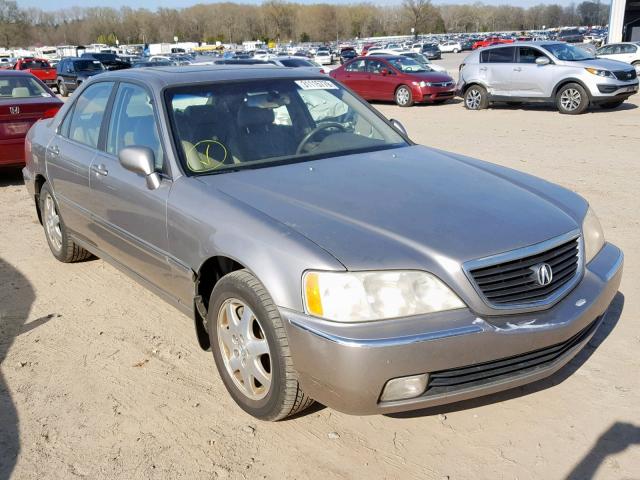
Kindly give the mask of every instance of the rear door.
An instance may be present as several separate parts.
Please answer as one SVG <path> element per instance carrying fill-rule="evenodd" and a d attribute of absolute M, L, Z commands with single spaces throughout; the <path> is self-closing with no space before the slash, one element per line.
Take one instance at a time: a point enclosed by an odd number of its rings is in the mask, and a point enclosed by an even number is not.
<path fill-rule="evenodd" d="M 516 66 L 515 61 L 516 48 L 512 46 L 507 47 L 502 47 L 492 48 L 481 51 L 480 56 L 481 62 L 480 69 L 481 77 L 485 81 L 491 95 L 496 96 L 503 96 L 505 97 L 512 96 L 512 84 L 513 70 Z"/>
<path fill-rule="evenodd" d="M 113 92 L 114 82 L 99 82 L 88 87 L 78 96 L 59 127 L 56 134 L 48 146 L 46 156 L 48 178 L 52 183 L 60 211 L 67 227 L 91 242 L 95 242 L 95 230 L 91 226 L 91 217 L 90 205 L 92 201 L 89 182 L 89 170 L 97 149 L 103 130 L 103 121 L 106 109 Z"/>
<path fill-rule="evenodd" d="M 362 97 L 368 98 L 370 91 L 368 79 L 369 79 L 369 74 L 366 70 L 366 59 L 358 59 L 346 65 L 344 69 L 343 83 L 353 90 Z"/>
<path fill-rule="evenodd" d="M 511 89 L 512 95 L 516 97 L 537 98 L 542 98 L 550 96 L 552 74 L 553 64 L 543 65 L 539 65 L 535 63 L 538 57 L 546 57 L 552 60 L 540 50 L 534 47 L 517 47 L 517 63 L 513 65 L 513 71 L 511 85 Z"/>
<path fill-rule="evenodd" d="M 168 174 L 163 146 L 158 135 L 157 113 L 150 93 L 144 86 L 131 83 L 120 83 L 113 104 L 104 143 L 93 159 L 90 175 L 92 198 L 91 208 L 94 215 L 95 227 L 100 233 L 97 240 L 99 248 L 128 268 L 165 292 L 172 291 L 172 274 L 167 248 L 166 203 L 172 183 Z M 161 173 L 163 179 L 158 189 L 148 189 L 145 177 L 123 168 L 119 161 L 118 154 L 124 147 L 145 146 L 154 152 L 157 172 Z"/>

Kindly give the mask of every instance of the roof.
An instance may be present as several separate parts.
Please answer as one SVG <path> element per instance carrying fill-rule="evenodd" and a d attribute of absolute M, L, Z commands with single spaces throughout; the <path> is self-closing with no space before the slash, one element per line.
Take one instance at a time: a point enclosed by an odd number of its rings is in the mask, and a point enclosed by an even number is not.
<path fill-rule="evenodd" d="M 138 80 L 158 89 L 166 86 L 223 81 L 237 81 L 282 78 L 318 78 L 327 79 L 326 75 L 315 73 L 305 69 L 285 68 L 270 64 L 261 65 L 255 64 L 253 65 L 203 65 L 181 66 L 127 69 L 109 72 L 98 75 L 102 79 L 108 77 L 113 79 L 130 80 Z"/>

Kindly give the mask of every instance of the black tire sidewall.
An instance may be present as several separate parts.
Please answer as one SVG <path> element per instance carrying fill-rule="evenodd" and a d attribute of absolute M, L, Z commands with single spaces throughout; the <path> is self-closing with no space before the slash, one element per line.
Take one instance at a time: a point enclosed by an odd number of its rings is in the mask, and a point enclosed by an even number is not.
<path fill-rule="evenodd" d="M 285 377 L 286 367 L 283 354 L 270 316 L 259 296 L 251 286 L 233 276 L 227 276 L 218 281 L 211 294 L 207 318 L 208 322 L 211 347 L 217 369 L 229 394 L 244 411 L 255 417 L 268 420 L 274 417 L 279 413 L 284 400 L 285 392 Z M 271 357 L 271 387 L 266 397 L 257 401 L 248 398 L 237 388 L 226 369 L 219 347 L 217 331 L 217 316 L 221 306 L 228 298 L 236 298 L 243 301 L 251 308 L 258 318 L 262 327 L 269 346 Z"/>

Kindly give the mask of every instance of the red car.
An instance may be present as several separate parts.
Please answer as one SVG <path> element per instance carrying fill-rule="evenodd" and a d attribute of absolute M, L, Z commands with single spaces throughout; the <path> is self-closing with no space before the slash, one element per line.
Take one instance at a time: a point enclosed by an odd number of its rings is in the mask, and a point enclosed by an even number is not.
<path fill-rule="evenodd" d="M 375 56 L 357 58 L 330 72 L 330 76 L 344 84 L 366 100 L 395 101 L 400 107 L 408 107 L 416 103 L 442 103 L 454 97 L 456 89 L 456 82 L 446 73 L 436 72 L 408 57 L 391 55 Z"/>
<path fill-rule="evenodd" d="M 38 79 L 29 73 L 20 71 L 2 70 L 0 74 L 0 167 L 11 167 L 25 165 L 25 136 L 32 125 L 40 119 L 54 117 L 63 104 L 47 86 Z"/>
<path fill-rule="evenodd" d="M 512 39 L 508 39 L 500 37 L 488 37 L 484 40 L 476 41 L 472 46 L 472 50 L 476 50 L 476 49 L 494 45 L 508 43 L 512 43 L 515 41 Z"/>
<path fill-rule="evenodd" d="M 56 87 L 57 75 L 56 69 L 50 66 L 49 62 L 45 59 L 35 58 L 22 58 L 17 61 L 13 68 L 17 70 L 25 71 L 34 75 L 49 87 L 51 88 Z"/>

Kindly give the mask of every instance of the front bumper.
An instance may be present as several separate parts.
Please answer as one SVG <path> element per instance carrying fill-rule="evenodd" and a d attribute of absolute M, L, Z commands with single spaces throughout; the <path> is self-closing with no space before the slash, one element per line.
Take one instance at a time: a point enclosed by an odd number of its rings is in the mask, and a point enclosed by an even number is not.
<path fill-rule="evenodd" d="M 564 299 L 550 309 L 526 314 L 480 318 L 468 309 L 384 321 L 355 324 L 341 324 L 326 321 L 281 308 L 280 312 L 287 328 L 294 365 L 299 374 L 301 386 L 308 395 L 331 408 L 350 414 L 376 414 L 411 410 L 460 401 L 520 386 L 549 376 L 571 360 L 591 338 L 618 289 L 622 275 L 623 253 L 612 244 L 606 244 L 602 250 L 586 267 L 583 279 Z M 553 359 L 533 369 L 515 370 L 506 375 L 497 376 L 456 389 L 438 389 L 429 385 L 424 394 L 412 399 L 380 403 L 380 395 L 387 381 L 394 378 L 443 371 L 482 364 L 521 355 L 561 344 L 565 345 Z"/>
<path fill-rule="evenodd" d="M 419 102 L 427 102 L 442 101 L 456 97 L 456 86 L 455 85 L 448 87 L 424 87 L 414 86 L 414 98 Z"/>
<path fill-rule="evenodd" d="M 618 99 L 624 99 L 637 93 L 639 83 L 637 79 L 633 81 L 623 81 L 616 79 L 605 79 L 590 74 L 584 81 L 587 86 L 590 94 L 590 100 L 595 103 L 603 101 L 614 101 Z"/>

